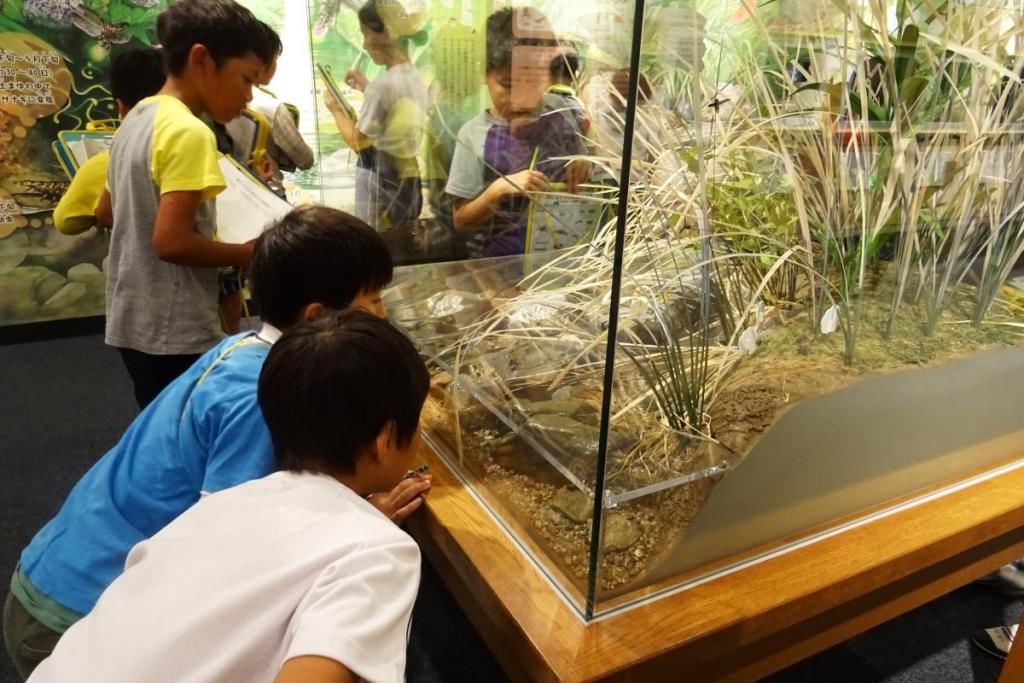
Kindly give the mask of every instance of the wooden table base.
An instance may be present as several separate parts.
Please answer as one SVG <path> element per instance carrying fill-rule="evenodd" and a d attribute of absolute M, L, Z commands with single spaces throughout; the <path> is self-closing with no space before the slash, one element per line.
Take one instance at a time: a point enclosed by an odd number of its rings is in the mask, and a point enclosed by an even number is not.
<path fill-rule="evenodd" d="M 1024 468 L 1018 468 L 966 488 L 727 575 L 586 625 L 560 597 L 514 542 L 434 453 L 425 448 L 424 458 L 432 467 L 434 486 L 423 511 L 409 519 L 410 529 L 500 663 L 514 680 L 548 681 L 631 680 L 685 680 L 752 681 L 781 669 L 932 600 L 1024 554 Z M 1010 663 L 1020 667 L 1021 648 L 1017 648 Z"/>

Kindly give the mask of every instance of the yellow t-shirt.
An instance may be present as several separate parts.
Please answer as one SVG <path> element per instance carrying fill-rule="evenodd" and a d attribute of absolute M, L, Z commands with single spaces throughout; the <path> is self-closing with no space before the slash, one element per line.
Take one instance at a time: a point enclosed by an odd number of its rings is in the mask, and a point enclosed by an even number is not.
<path fill-rule="evenodd" d="M 75 235 L 85 232 L 96 224 L 96 208 L 105 186 L 110 157 L 108 152 L 101 152 L 86 161 L 75 174 L 69 187 L 60 200 L 53 213 L 54 223 L 59 232 L 68 235 Z"/>
<path fill-rule="evenodd" d="M 202 198 L 191 221 L 191 229 L 206 239 L 213 239 L 216 223 L 214 198 L 226 185 L 218 165 L 219 155 L 212 130 L 190 112 L 184 103 L 172 96 L 160 95 L 142 100 L 126 116 L 112 142 L 108 181 L 111 194 L 114 223 L 107 263 L 107 304 L 106 343 L 115 347 L 132 349 L 155 355 L 196 354 L 205 352 L 221 339 L 216 269 L 186 266 L 161 260 L 154 250 L 152 241 L 162 194 L 181 191 L 198 192 Z"/>
<path fill-rule="evenodd" d="M 183 102 L 174 97 L 157 95 L 143 100 L 140 104 L 153 103 L 157 105 L 152 121 L 150 166 L 149 170 L 152 182 L 158 189 L 160 195 L 175 191 L 200 191 L 202 203 L 212 199 L 225 188 L 225 182 L 218 166 L 221 155 L 218 151 L 213 131 L 203 122 L 192 114 Z"/>

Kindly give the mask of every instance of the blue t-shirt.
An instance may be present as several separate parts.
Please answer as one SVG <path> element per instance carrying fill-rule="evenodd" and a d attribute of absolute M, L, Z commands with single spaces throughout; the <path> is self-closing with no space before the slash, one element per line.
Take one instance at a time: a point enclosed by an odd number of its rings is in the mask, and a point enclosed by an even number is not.
<path fill-rule="evenodd" d="M 200 499 L 200 492 L 213 492 L 270 474 L 275 469 L 271 440 L 257 400 L 258 377 L 271 343 L 250 332 L 225 339 L 162 391 L 132 423 L 119 442 L 96 463 L 75 486 L 57 515 L 39 531 L 21 555 L 20 568 L 37 590 L 61 605 L 81 614 L 89 613 L 104 589 L 122 572 L 127 554 L 135 544 L 154 535 Z"/>

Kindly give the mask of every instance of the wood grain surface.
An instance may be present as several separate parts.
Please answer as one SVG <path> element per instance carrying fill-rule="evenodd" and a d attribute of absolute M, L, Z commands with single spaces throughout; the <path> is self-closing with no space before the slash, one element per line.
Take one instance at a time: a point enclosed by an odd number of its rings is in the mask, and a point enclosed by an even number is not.
<path fill-rule="evenodd" d="M 412 532 L 500 663 L 514 680 L 548 681 L 631 680 L 688 680 L 757 680 L 940 596 L 1024 554 L 1024 467 L 1013 470 L 934 500 L 715 579 L 588 624 L 562 598 L 505 531 L 433 452 L 424 446 L 423 460 L 431 464 L 434 484 L 425 508 L 408 521 Z"/>

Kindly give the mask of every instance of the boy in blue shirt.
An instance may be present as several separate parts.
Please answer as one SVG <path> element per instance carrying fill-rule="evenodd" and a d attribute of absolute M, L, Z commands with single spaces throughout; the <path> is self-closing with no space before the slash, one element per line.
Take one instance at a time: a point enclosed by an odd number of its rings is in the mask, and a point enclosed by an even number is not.
<path fill-rule="evenodd" d="M 68 630 L 50 657 L 33 672 L 31 683 L 147 683 L 154 681 L 201 683 L 338 682 L 401 683 L 404 679 L 408 628 L 420 577 L 420 554 L 416 542 L 365 499 L 369 493 L 395 485 L 414 464 L 420 450 L 419 417 L 429 386 L 429 372 L 410 340 L 387 322 L 360 309 L 328 314 L 292 326 L 270 350 L 259 377 L 258 398 L 273 442 L 278 472 L 206 497 L 128 554 L 125 570 L 104 592 L 92 611 Z"/>
<path fill-rule="evenodd" d="M 271 474 L 274 468 L 271 440 L 257 402 L 257 382 L 265 357 L 284 329 L 329 309 L 362 308 L 382 318 L 385 313 L 379 292 L 392 278 L 392 261 L 386 246 L 374 230 L 354 217 L 326 207 L 305 207 L 293 210 L 257 240 L 250 277 L 253 296 L 258 303 L 265 323 L 259 333 L 245 333 L 225 339 L 173 382 L 134 420 L 120 441 L 89 470 L 72 490 L 57 516 L 42 529 L 23 552 L 4 607 L 4 641 L 20 675 L 26 676 L 52 649 L 64 631 L 91 610 L 102 591 L 122 572 L 131 547 L 155 534 L 205 495 Z M 372 502 L 398 523 L 422 503 L 420 496 L 431 488 L 429 475 L 404 481 L 391 492 L 373 496 Z"/>

